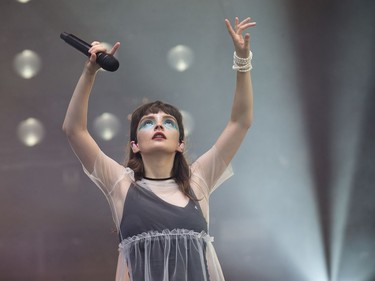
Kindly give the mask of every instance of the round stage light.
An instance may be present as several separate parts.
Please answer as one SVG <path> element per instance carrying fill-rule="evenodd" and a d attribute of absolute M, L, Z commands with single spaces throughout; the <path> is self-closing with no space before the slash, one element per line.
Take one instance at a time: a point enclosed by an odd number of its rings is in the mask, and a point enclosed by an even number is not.
<path fill-rule="evenodd" d="M 42 123 L 38 120 L 34 118 L 29 118 L 19 123 L 18 127 L 18 131 L 17 129 L 19 140 L 25 145 L 30 147 L 35 145 L 41 142 L 44 137 L 45 133 L 44 127 Z"/>
<path fill-rule="evenodd" d="M 40 71 L 41 67 L 41 60 L 38 54 L 33 51 L 29 50 L 25 50 L 15 56 L 14 61 L 14 67 L 16 71 L 22 78 L 29 79 L 35 76 Z"/>
<path fill-rule="evenodd" d="M 112 139 L 118 134 L 120 130 L 121 124 L 118 118 L 114 115 L 110 113 L 104 113 L 94 119 L 94 128 L 95 132 L 98 136 L 104 140 L 108 141 Z"/>
<path fill-rule="evenodd" d="M 194 60 L 194 54 L 192 50 L 188 46 L 182 45 L 178 45 L 169 50 L 169 51 L 167 55 L 167 60 L 170 66 L 174 69 L 180 72 L 186 71 L 189 67 L 190 68 Z"/>

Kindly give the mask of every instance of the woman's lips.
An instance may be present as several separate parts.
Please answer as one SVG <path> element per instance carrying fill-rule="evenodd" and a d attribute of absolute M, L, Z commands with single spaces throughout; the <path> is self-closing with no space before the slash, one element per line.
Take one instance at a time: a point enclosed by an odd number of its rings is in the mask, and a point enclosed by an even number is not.
<path fill-rule="evenodd" d="M 153 139 L 166 139 L 166 137 L 163 133 L 159 132 L 157 133 L 155 133 L 152 138 Z"/>

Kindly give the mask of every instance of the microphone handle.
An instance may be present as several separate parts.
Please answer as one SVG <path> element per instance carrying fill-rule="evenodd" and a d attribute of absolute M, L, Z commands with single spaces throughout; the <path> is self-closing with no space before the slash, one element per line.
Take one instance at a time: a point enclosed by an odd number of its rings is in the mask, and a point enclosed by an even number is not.
<path fill-rule="evenodd" d="M 80 51 L 85 55 L 89 57 L 90 55 L 90 53 L 88 51 L 92 46 L 86 42 L 77 37 L 72 34 L 69 34 L 65 32 L 62 32 L 60 36 L 63 40 L 75 48 Z"/>
<path fill-rule="evenodd" d="M 60 34 L 60 38 L 64 40 L 67 43 L 81 52 L 85 55 L 89 57 L 90 57 L 90 53 L 88 51 L 92 46 L 86 42 L 77 37 L 72 34 L 71 34 L 64 32 Z M 117 70 L 119 66 L 119 63 L 116 58 L 115 58 L 111 55 L 105 53 L 99 52 L 98 51 L 96 62 L 104 69 L 112 72 Z"/>

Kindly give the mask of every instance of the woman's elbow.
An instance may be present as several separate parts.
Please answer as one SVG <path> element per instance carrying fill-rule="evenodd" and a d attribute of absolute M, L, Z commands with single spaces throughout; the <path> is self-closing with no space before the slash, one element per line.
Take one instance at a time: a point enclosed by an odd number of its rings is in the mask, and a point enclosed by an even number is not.
<path fill-rule="evenodd" d="M 252 126 L 253 120 L 253 116 L 250 116 L 248 117 L 236 120 L 234 120 L 232 119 L 233 122 L 238 124 L 242 127 L 241 128 L 248 130 Z"/>
<path fill-rule="evenodd" d="M 65 135 L 69 138 L 70 138 L 75 135 L 77 134 L 78 130 L 65 122 L 64 122 L 62 126 L 62 130 Z"/>

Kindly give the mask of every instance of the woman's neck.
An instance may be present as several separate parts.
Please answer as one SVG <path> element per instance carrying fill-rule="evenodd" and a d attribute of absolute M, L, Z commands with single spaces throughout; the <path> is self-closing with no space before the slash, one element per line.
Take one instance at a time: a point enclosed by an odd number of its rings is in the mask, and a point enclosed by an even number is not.
<path fill-rule="evenodd" d="M 172 170 L 174 162 L 174 154 L 168 155 L 162 154 L 164 155 L 156 155 L 158 156 L 152 155 L 153 156 L 142 155 L 142 160 L 144 165 L 145 173 L 145 177 L 155 179 L 159 179 L 170 178 L 172 175 Z"/>
<path fill-rule="evenodd" d="M 164 181 L 168 180 L 173 179 L 173 177 L 161 178 L 151 178 L 144 176 L 143 178 L 147 180 L 158 181 Z"/>

